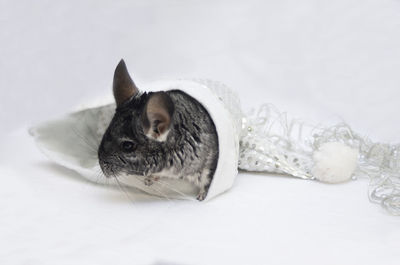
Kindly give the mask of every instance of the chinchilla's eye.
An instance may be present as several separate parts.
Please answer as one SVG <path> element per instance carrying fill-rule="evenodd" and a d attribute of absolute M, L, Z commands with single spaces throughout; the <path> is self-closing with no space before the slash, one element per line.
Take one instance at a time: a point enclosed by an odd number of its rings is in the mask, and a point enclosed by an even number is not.
<path fill-rule="evenodd" d="M 129 152 L 133 150 L 135 145 L 134 144 L 133 142 L 129 141 L 123 141 L 121 144 L 122 149 L 126 152 Z"/>

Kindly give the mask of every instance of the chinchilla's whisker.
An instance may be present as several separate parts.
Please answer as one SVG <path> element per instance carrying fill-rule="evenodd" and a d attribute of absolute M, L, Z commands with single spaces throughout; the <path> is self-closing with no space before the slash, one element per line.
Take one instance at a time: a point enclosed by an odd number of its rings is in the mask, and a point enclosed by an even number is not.
<path fill-rule="evenodd" d="M 164 193 L 159 189 L 155 188 L 155 186 L 153 185 L 152 185 L 148 186 L 148 187 L 156 192 L 163 197 L 168 200 L 169 203 L 173 203 L 171 199 Z"/>
<path fill-rule="evenodd" d="M 133 205 L 135 205 L 136 202 L 131 198 L 131 195 L 130 197 L 128 193 L 124 188 L 122 184 L 121 186 L 120 180 L 119 182 L 118 178 L 114 173 L 114 178 L 117 184 L 117 185 L 120 189 L 126 196 Z"/>
<path fill-rule="evenodd" d="M 114 183 L 110 183 L 110 178 L 105 176 L 104 174 L 104 181 L 103 185 L 111 186 L 109 185 L 116 184 Z M 97 183 L 102 183 L 100 181 Z"/>
<path fill-rule="evenodd" d="M 182 196 L 184 199 L 192 201 L 196 201 L 194 198 L 189 195 L 182 192 L 174 188 L 173 187 L 172 185 L 164 181 L 162 181 L 159 179 L 160 180 L 156 180 L 155 182 L 160 184 L 161 187 L 168 189 Z M 145 176 L 135 175 L 130 175 L 141 181 L 144 181 Z M 119 178 L 127 179 L 129 177 L 125 175 L 124 175 Z M 154 186 L 152 185 L 148 187 L 150 187 L 154 188 Z M 158 190 L 157 190 L 158 193 L 162 192 Z"/>
<path fill-rule="evenodd" d="M 84 143 L 96 154 L 92 156 L 96 156 L 97 159 L 97 147 L 93 146 L 89 141 L 88 139 L 78 132 L 78 131 L 75 127 L 71 127 L 71 128 L 73 131 L 82 141 Z"/>
<path fill-rule="evenodd" d="M 98 147 L 100 144 L 101 143 L 95 140 L 98 139 L 99 139 L 99 135 L 93 130 L 93 127 L 89 126 L 89 123 L 85 122 L 83 123 L 87 125 L 86 126 L 87 130 L 91 137 L 91 139 L 93 139 L 97 142 L 95 143 Z M 101 141 L 101 138 L 100 139 Z"/>
<path fill-rule="evenodd" d="M 91 175 L 91 177 L 90 175 L 92 181 L 97 184 L 104 183 L 104 179 L 107 179 L 104 174 L 100 167 L 100 166 L 93 168 L 93 172 L 94 171 Z M 103 179 L 102 181 L 100 180 Z"/>
<path fill-rule="evenodd" d="M 80 123 L 84 123 L 82 124 L 86 125 L 86 131 L 88 135 L 89 133 L 90 139 L 94 140 L 91 142 L 95 141 L 94 146 L 96 150 L 100 144 L 101 138 L 99 140 L 99 136 L 94 130 L 94 126 L 89 126 L 90 123 L 85 121 Z M 82 116 L 81 119 L 86 119 L 86 116 Z"/>
<path fill-rule="evenodd" d="M 190 196 L 189 195 L 182 192 L 172 187 L 172 185 L 166 182 L 159 180 L 156 181 L 158 182 L 166 188 L 171 190 L 171 191 L 175 192 L 180 195 L 185 199 L 193 201 L 195 201 L 195 199 Z"/>
<path fill-rule="evenodd" d="M 75 130 L 74 133 L 80 138 L 81 144 L 85 144 L 83 145 L 91 150 L 90 151 L 94 152 L 91 155 L 91 157 L 96 157 L 97 159 L 97 150 L 89 143 L 87 139 L 86 139 L 80 134 Z"/>
<path fill-rule="evenodd" d="M 169 201 L 171 202 L 170 198 L 163 193 L 162 194 L 161 190 L 157 189 L 152 185 L 151 186 L 147 186 L 154 191 L 155 191 L 158 196 L 163 197 Z M 131 175 L 140 181 L 143 182 L 145 178 L 145 176 L 137 175 Z M 128 177 L 126 176 L 122 176 L 126 179 Z"/>
<path fill-rule="evenodd" d="M 108 178 L 106 178 L 106 177 L 102 171 L 101 168 L 98 168 L 96 171 L 96 178 L 95 182 L 98 183 L 102 182 L 101 179 L 105 179 L 106 184 L 108 184 L 107 181 L 108 183 Z"/>

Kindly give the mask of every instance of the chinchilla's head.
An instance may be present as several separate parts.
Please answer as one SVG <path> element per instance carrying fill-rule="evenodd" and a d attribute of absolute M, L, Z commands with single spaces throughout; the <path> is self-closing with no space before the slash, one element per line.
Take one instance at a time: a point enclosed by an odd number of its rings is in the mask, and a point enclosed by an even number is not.
<path fill-rule="evenodd" d="M 115 70 L 113 84 L 113 91 L 117 108 L 114 116 L 104 135 L 98 150 L 99 163 L 102 170 L 106 177 L 117 176 L 121 173 L 139 175 L 145 175 L 159 169 L 160 165 L 165 155 L 170 125 L 172 121 L 174 110 L 174 104 L 166 92 L 145 93 L 141 93 L 132 80 L 130 76 L 123 60 L 121 60 Z"/>

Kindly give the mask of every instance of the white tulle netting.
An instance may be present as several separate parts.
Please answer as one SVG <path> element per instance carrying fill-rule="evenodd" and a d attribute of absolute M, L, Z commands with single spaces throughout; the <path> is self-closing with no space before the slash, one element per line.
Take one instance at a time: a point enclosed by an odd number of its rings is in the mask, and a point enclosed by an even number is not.
<path fill-rule="evenodd" d="M 359 151 L 358 166 L 352 178 L 365 177 L 370 178 L 369 197 L 372 202 L 379 203 L 392 214 L 400 216 L 400 144 L 392 145 L 372 142 L 371 140 L 356 133 L 346 124 L 342 123 L 331 127 L 316 127 L 297 120 L 288 120 L 286 114 L 279 111 L 271 105 L 263 105 L 255 112 L 243 118 L 239 167 L 243 170 L 273 172 L 282 172 L 294 176 L 306 179 L 313 179 L 312 170 L 314 163 L 312 154 L 323 144 L 329 142 L 341 142 Z"/>
<path fill-rule="evenodd" d="M 400 215 L 400 144 L 394 145 L 373 142 L 369 139 L 356 133 L 346 124 L 342 123 L 329 127 L 315 126 L 296 119 L 289 119 L 286 113 L 280 111 L 271 104 L 266 104 L 244 115 L 240 107 L 240 100 L 234 92 L 222 83 L 206 80 L 196 80 L 212 89 L 224 103 L 227 108 L 231 112 L 238 130 L 239 128 L 240 152 L 238 165 L 240 169 L 248 171 L 283 173 L 305 179 L 315 179 L 312 173 L 314 164 L 313 153 L 325 143 L 330 142 L 339 142 L 359 151 L 358 165 L 353 175 L 353 179 L 368 177 L 370 181 L 369 190 L 369 197 L 372 202 L 381 204 L 386 210 L 395 215 Z"/>

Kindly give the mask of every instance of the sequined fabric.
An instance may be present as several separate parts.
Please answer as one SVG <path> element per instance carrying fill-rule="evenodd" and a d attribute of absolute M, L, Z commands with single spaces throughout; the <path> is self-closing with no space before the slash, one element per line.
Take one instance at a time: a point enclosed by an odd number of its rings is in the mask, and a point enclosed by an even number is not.
<path fill-rule="evenodd" d="M 230 89 L 221 83 L 207 80 L 194 80 L 212 89 L 224 103 L 226 108 L 230 111 L 237 127 L 235 128 L 239 134 L 240 151 L 238 165 L 240 170 L 274 173 L 282 173 L 305 179 L 315 179 L 311 173 L 314 165 L 313 152 L 326 142 L 340 142 L 358 150 L 360 155 L 358 166 L 353 176 L 353 180 L 359 178 L 366 177 L 370 179 L 369 192 L 369 197 L 372 202 L 380 204 L 391 214 L 400 215 L 400 144 L 394 145 L 373 142 L 369 139 L 354 132 L 348 125 L 343 123 L 330 127 L 318 127 L 299 120 L 289 119 L 286 114 L 280 111 L 271 104 L 265 104 L 254 110 L 244 115 L 240 107 L 240 101 L 237 95 Z"/>

